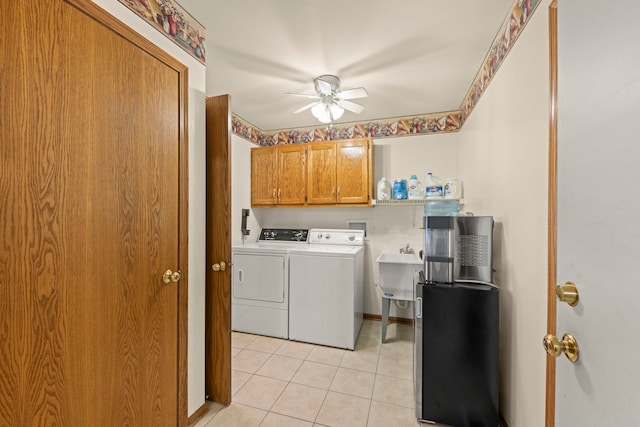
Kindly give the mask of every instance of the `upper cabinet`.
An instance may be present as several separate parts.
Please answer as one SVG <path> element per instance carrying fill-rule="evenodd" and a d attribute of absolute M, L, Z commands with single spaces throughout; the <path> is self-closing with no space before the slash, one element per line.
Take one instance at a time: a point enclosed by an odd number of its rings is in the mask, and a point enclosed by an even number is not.
<path fill-rule="evenodd" d="M 336 141 L 336 156 L 337 160 L 336 171 L 337 191 L 336 202 L 340 204 L 370 204 L 371 200 L 370 193 L 372 190 L 372 185 L 370 176 L 372 175 L 371 154 L 371 144 L 369 139 Z"/>
<path fill-rule="evenodd" d="M 287 145 L 283 146 L 274 146 L 252 149 L 251 154 L 251 202 L 253 206 L 300 205 L 305 203 L 306 191 L 306 150 L 304 146 L 298 145 Z"/>
<path fill-rule="evenodd" d="M 277 202 L 277 179 L 278 147 L 273 146 L 256 149 L 251 149 L 251 201 L 252 205 L 275 205 Z"/>
<path fill-rule="evenodd" d="M 361 139 L 345 140 L 256 148 L 252 150 L 252 206 L 326 206 L 337 205 L 354 206 L 371 206 L 373 152 L 370 137 Z M 262 168 L 270 168 L 269 172 Z"/>
<path fill-rule="evenodd" d="M 336 204 L 336 144 L 332 140 L 331 142 L 311 143 L 308 148 L 309 160 L 307 172 L 308 192 L 308 204 Z"/>
<path fill-rule="evenodd" d="M 306 147 L 299 145 L 278 146 L 278 188 L 277 197 L 279 205 L 297 205 L 304 204 L 306 197 Z"/>

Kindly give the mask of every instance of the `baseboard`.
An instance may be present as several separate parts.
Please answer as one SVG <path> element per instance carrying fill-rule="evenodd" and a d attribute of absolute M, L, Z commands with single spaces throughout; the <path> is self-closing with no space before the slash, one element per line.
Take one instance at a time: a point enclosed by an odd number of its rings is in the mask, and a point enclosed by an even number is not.
<path fill-rule="evenodd" d="M 189 426 L 193 425 L 199 421 L 204 415 L 206 415 L 209 410 L 209 406 L 205 401 L 202 406 L 195 411 L 192 415 L 188 417 L 188 424 Z"/>
<path fill-rule="evenodd" d="M 402 318 L 398 317 L 389 317 L 389 324 L 394 323 L 396 323 L 408 325 L 412 326 L 413 324 L 413 319 Z M 381 315 L 364 313 L 362 317 L 366 320 L 376 320 L 380 321 L 382 320 L 382 316 Z"/>

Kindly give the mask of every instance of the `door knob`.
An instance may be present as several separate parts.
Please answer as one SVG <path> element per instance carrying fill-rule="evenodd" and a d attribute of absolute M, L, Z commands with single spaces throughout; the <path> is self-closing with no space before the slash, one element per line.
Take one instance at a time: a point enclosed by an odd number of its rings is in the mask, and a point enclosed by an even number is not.
<path fill-rule="evenodd" d="M 574 283 L 568 281 L 564 285 L 560 285 L 556 287 L 556 294 L 559 300 L 566 303 L 572 307 L 577 305 L 579 300 L 579 294 L 576 286 Z"/>
<path fill-rule="evenodd" d="M 178 270 L 174 272 L 169 269 L 164 272 L 163 277 L 163 281 L 166 285 L 172 282 L 178 282 L 181 278 L 181 274 L 180 270 Z"/>
<path fill-rule="evenodd" d="M 577 342 L 571 334 L 565 333 L 561 342 L 555 335 L 547 334 L 543 340 L 543 346 L 548 355 L 558 357 L 564 352 L 566 356 L 570 361 L 575 363 L 579 358 L 579 347 Z"/>
<path fill-rule="evenodd" d="M 218 262 L 220 263 L 214 263 L 212 266 L 213 271 L 225 271 L 227 266 L 227 264 L 223 261 Z"/>

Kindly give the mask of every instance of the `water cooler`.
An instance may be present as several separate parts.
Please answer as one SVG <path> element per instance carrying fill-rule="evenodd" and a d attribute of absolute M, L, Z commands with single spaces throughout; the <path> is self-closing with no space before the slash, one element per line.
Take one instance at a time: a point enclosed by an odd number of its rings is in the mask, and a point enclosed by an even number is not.
<path fill-rule="evenodd" d="M 461 427 L 498 427 L 498 327 L 499 295 L 498 287 L 492 283 L 492 245 L 493 217 L 428 216 L 426 220 L 425 239 L 425 277 L 416 285 L 414 362 L 416 409 L 416 416 L 421 421 Z"/>

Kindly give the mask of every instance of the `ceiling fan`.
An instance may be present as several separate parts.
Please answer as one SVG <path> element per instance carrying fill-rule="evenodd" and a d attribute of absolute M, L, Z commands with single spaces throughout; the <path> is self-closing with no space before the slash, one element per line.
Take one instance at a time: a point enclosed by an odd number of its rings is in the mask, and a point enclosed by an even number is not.
<path fill-rule="evenodd" d="M 367 97 L 367 92 L 363 87 L 344 90 L 340 91 L 340 79 L 336 76 L 327 74 L 315 78 L 314 83 L 316 95 L 289 93 L 291 95 L 309 98 L 316 100 L 294 111 L 295 114 L 310 109 L 312 113 L 317 119 L 323 123 L 329 123 L 340 118 L 346 110 L 359 114 L 364 110 L 364 106 L 348 100 Z"/>

